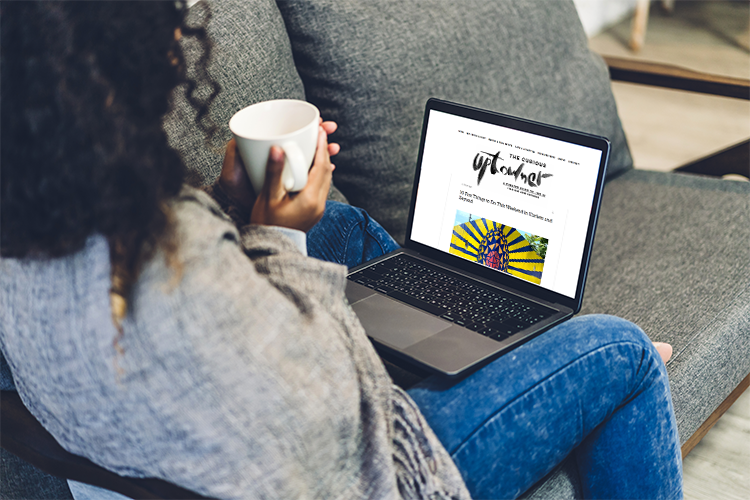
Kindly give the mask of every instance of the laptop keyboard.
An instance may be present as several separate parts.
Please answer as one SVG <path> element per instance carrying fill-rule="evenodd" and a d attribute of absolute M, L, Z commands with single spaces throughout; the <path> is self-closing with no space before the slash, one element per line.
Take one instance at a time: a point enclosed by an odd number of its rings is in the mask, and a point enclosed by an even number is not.
<path fill-rule="evenodd" d="M 476 283 L 471 283 L 459 275 L 404 254 L 399 255 L 347 276 L 350 280 L 378 291 L 427 312 L 470 329 L 494 340 L 501 341 L 554 314 L 553 310 Z"/>

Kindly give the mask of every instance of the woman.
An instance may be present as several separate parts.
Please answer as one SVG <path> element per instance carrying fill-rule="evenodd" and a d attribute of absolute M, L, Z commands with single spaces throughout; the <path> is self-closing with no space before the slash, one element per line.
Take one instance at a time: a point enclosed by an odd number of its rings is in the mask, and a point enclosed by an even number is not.
<path fill-rule="evenodd" d="M 166 2 L 2 4 L 2 228 L 0 234 L 0 344 L 25 404 L 65 448 L 120 474 L 163 478 L 204 495 L 225 498 L 509 498 L 519 495 L 571 453 L 575 456 L 587 498 L 677 498 L 681 496 L 680 451 L 665 368 L 655 348 L 636 326 L 615 318 L 599 316 L 570 320 L 453 385 L 433 377 L 404 392 L 392 383 L 344 297 L 346 267 L 305 256 L 302 232 L 308 231 L 310 254 L 351 265 L 392 249 L 395 244 L 378 225 L 357 209 L 325 203 L 338 145 L 326 143 L 336 124 L 323 123 L 307 187 L 296 196 L 285 192 L 279 182 L 284 153 L 274 147 L 269 158 L 266 185 L 256 198 L 250 191 L 233 143 L 229 143 L 220 182 L 206 193 L 184 185 L 185 170 L 160 127 L 173 87 L 182 83 L 206 89 L 190 99 L 199 112 L 199 127 L 212 128 L 205 115 L 216 89 L 200 63 L 195 81 L 188 79 L 177 37 L 192 36 L 208 49 L 204 29 L 183 24 L 185 5 Z M 73 485 L 77 498 L 92 494 L 85 486 Z M 358 254 L 341 249 L 356 241 Z"/>

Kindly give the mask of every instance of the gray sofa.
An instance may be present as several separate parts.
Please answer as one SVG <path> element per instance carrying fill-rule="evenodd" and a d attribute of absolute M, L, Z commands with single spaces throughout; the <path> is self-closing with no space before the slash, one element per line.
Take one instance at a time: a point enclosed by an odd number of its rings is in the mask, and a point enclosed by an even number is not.
<path fill-rule="evenodd" d="M 364 207 L 398 239 L 403 239 L 424 105 L 428 97 L 437 97 L 610 137 L 613 147 L 582 313 L 609 313 L 638 323 L 653 340 L 672 343 L 675 351 L 668 367 L 684 454 L 703 433 L 724 400 L 737 396 L 750 370 L 750 183 L 681 174 L 634 170 L 611 91 L 608 70 L 602 59 L 590 52 L 572 0 L 467 0 L 463 2 L 378 0 L 224 0 L 211 3 L 213 15 L 208 28 L 216 44 L 211 72 L 224 88 L 211 113 L 221 130 L 210 145 L 194 125 L 194 117 L 181 91 L 174 96 L 174 109 L 164 122 L 170 141 L 205 184 L 213 181 L 220 172 L 223 143 L 230 138 L 227 122 L 234 112 L 257 101 L 279 98 L 305 99 L 317 105 L 325 118 L 337 121 L 341 127 L 331 140 L 341 143 L 331 197 Z M 530 498 L 572 498 L 580 496 L 576 467 L 569 459 L 523 496 Z M 400 383 L 409 383 L 409 371 L 389 366 Z M 186 39 L 185 53 L 195 55 L 195 47 Z M 196 18 L 203 14 L 199 3 L 190 12 Z"/>

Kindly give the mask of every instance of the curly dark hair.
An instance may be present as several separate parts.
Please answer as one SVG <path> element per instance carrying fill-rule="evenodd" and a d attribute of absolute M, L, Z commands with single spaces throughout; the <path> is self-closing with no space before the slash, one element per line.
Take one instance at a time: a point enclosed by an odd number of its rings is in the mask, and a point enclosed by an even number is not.
<path fill-rule="evenodd" d="M 1 119 L 0 158 L 0 254 L 4 257 L 59 257 L 80 250 L 93 233 L 103 234 L 109 242 L 114 293 L 125 300 L 143 262 L 152 256 L 157 247 L 173 248 L 171 224 L 166 202 L 178 193 L 186 178 L 186 170 L 178 154 L 169 146 L 160 121 L 169 108 L 171 91 L 181 83 L 188 86 L 188 99 L 198 111 L 198 123 L 205 130 L 212 128 L 206 110 L 220 88 L 206 73 L 211 46 L 204 27 L 210 15 L 205 5 L 202 26 L 188 26 L 185 20 L 187 8 L 184 2 L 161 1 L 149 2 L 4 2 L 0 7 L 0 100 Z M 196 37 L 203 48 L 203 56 L 189 75 L 178 39 L 180 35 Z M 207 98 L 196 97 L 200 88 L 208 88 Z"/>

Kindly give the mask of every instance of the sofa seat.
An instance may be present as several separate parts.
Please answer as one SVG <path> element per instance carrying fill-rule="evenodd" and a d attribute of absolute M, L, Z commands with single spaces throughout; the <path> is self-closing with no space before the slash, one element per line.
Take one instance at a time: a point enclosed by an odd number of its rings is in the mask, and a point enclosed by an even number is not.
<path fill-rule="evenodd" d="M 606 184 L 581 314 L 606 312 L 637 323 L 653 341 L 670 342 L 675 352 L 667 365 L 681 440 L 683 445 L 720 404 L 750 372 L 750 197 L 750 183 L 675 173 L 631 170 Z"/>

